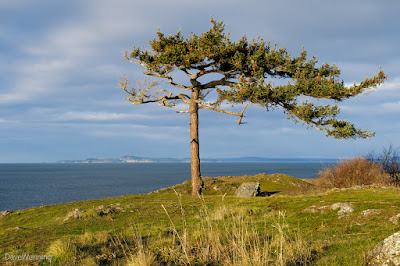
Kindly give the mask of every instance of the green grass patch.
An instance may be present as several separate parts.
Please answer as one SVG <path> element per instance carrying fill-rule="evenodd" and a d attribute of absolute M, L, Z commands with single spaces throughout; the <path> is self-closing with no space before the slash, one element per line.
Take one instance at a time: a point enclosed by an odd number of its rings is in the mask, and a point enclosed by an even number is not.
<path fill-rule="evenodd" d="M 253 176 L 209 178 L 205 180 L 206 188 L 203 198 L 189 195 L 190 189 L 188 182 L 148 195 L 136 195 L 47 206 L 17 211 L 0 218 L 0 264 L 26 264 L 26 261 L 6 261 L 6 254 L 17 255 L 27 253 L 37 255 L 43 254 L 52 255 L 52 265 L 76 264 L 81 265 L 155 265 L 159 264 L 222 265 L 230 264 L 243 265 L 261 265 L 266 263 L 273 265 L 363 265 L 367 254 L 377 243 L 400 229 L 399 225 L 391 223 L 389 219 L 400 212 L 399 188 L 334 189 L 318 194 L 307 192 L 307 188 L 313 191 L 313 186 L 301 180 L 283 175 L 260 175 Z M 233 196 L 235 189 L 244 181 L 260 181 L 262 191 L 281 191 L 269 197 L 237 198 Z M 311 206 L 328 206 L 338 202 L 351 203 L 355 211 L 339 219 L 336 210 L 327 209 L 323 211 L 311 212 L 305 210 Z M 82 216 L 67 219 L 69 213 L 77 209 L 82 209 Z M 371 209 L 380 210 L 365 217 L 362 212 Z M 48 265 L 48 261 L 41 260 L 32 263 Z"/>

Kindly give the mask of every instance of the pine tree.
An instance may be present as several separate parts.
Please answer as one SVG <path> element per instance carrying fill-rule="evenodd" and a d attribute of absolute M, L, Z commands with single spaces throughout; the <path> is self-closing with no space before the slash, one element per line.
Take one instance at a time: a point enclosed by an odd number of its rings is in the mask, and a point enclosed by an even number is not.
<path fill-rule="evenodd" d="M 338 139 L 365 138 L 373 137 L 374 133 L 357 129 L 350 122 L 336 119 L 340 111 L 337 104 L 329 105 L 315 104 L 306 100 L 300 101 L 299 98 L 329 99 L 338 102 L 351 98 L 384 82 L 387 77 L 381 69 L 376 76 L 366 79 L 357 85 L 346 87 L 343 81 L 339 79 L 340 71 L 335 65 L 324 64 L 317 66 L 317 57 L 307 58 L 307 52 L 303 49 L 299 56 L 293 58 L 285 48 L 278 48 L 259 38 L 250 42 L 244 37 L 235 43 L 224 31 L 225 25 L 211 18 L 212 28 L 198 36 L 192 32 L 188 38 L 183 37 L 180 31 L 175 35 L 166 36 L 158 30 L 156 38 L 150 42 L 150 50 L 134 47 L 132 51 L 125 53 L 125 59 L 132 63 L 142 65 L 146 70 L 145 75 L 157 78 L 136 87 L 129 87 L 129 80 L 125 76 L 120 83 L 121 88 L 129 94 L 127 100 L 135 104 L 141 104 L 157 102 L 164 107 L 172 107 L 179 103 L 187 103 L 190 116 L 191 176 L 193 196 L 200 194 L 203 184 L 200 172 L 198 125 L 198 109 L 205 109 L 237 116 L 240 126 L 246 108 L 250 103 L 269 109 L 279 106 L 295 123 L 300 121 L 311 127 L 324 132 L 328 135 Z M 245 104 L 242 112 L 233 112 L 222 109 L 221 105 L 224 101 L 233 104 Z M 175 75 L 180 71 L 186 75 L 191 85 L 176 84 Z M 159 86 L 159 79 L 164 80 L 181 91 L 177 94 Z M 220 74 L 220 78 L 201 83 L 198 79 L 210 74 Z M 216 90 L 216 99 L 210 102 L 204 99 L 211 90 Z M 271 81 L 276 78 L 287 79 L 287 85 L 276 85 Z"/>

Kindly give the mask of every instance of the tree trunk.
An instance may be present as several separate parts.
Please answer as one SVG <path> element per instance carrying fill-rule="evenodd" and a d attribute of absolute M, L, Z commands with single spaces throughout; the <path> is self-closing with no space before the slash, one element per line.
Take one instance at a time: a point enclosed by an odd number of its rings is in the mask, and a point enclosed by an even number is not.
<path fill-rule="evenodd" d="M 197 87 L 192 90 L 189 108 L 190 116 L 190 136 L 191 158 L 191 175 L 192 191 L 192 195 L 201 195 L 201 190 L 203 186 L 203 182 L 201 178 L 200 167 L 199 144 L 199 138 L 198 127 L 199 123 L 198 118 L 198 103 L 196 102 L 199 98 L 199 93 L 200 91 Z"/>

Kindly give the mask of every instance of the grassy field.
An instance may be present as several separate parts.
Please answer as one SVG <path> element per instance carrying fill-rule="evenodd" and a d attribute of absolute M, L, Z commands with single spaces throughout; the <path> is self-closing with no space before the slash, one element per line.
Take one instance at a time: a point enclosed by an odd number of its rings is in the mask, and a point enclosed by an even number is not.
<path fill-rule="evenodd" d="M 20 210 L 0 218 L 0 264 L 63 265 L 250 265 L 364 265 L 368 253 L 377 243 L 399 230 L 400 226 L 389 219 L 400 213 L 399 189 L 391 187 L 383 188 L 373 187 L 337 188 L 321 191 L 311 184 L 292 177 L 280 174 L 270 175 L 261 174 L 254 176 L 205 178 L 205 189 L 203 198 L 189 195 L 190 186 L 188 182 L 147 195 L 137 195 L 85 201 Z M 233 196 L 235 190 L 243 181 L 260 181 L 262 191 L 276 193 L 266 197 L 238 198 Z M 338 202 L 351 204 L 355 211 L 340 217 L 337 210 L 333 210 L 328 207 Z M 23 254 L 51 256 L 51 262 L 46 258 L 30 260 L 11 260 L 9 256 Z M 366 215 L 364 210 L 375 210 Z M 70 213 L 77 209 L 75 216 Z"/>

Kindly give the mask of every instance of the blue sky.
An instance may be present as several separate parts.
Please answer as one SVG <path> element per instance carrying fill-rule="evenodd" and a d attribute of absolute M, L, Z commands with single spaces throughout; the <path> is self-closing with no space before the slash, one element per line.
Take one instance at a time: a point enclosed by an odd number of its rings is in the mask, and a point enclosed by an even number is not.
<path fill-rule="evenodd" d="M 289 121 L 281 110 L 269 111 L 253 106 L 247 108 L 245 121 L 249 124 L 238 126 L 235 117 L 206 110 L 200 110 L 200 157 L 230 157 L 253 156 L 268 157 L 345 158 L 386 147 L 391 144 L 399 147 L 400 116 L 400 34 L 399 1 L 340 0 L 336 1 L 309 0 L 305 1 L 241 1 L 229 0 L 223 1 L 155 0 L 139 1 L 117 0 L 56 1 L 50 0 L 1 0 L 0 5 L 0 162 L 52 162 L 64 159 L 106 158 L 127 155 L 162 157 L 189 157 L 188 115 L 174 112 L 186 108 L 167 109 L 155 104 L 133 105 L 124 100 L 125 93 L 117 87 L 123 73 L 134 80 L 143 80 L 143 69 L 125 61 L 121 54 L 135 45 L 147 47 L 149 41 L 156 37 L 157 28 L 167 34 L 175 34 L 180 28 L 185 36 L 192 31 L 199 34 L 210 27 L 210 16 L 224 21 L 232 39 L 237 40 L 244 35 L 251 39 L 257 36 L 287 48 L 293 55 L 297 55 L 303 46 L 311 55 L 316 55 L 321 63 L 336 63 L 342 71 L 342 78 L 347 85 L 377 74 L 380 65 L 389 76 L 385 84 L 367 94 L 342 102 L 340 118 L 351 121 L 359 128 L 376 132 L 376 136 L 369 140 L 337 140 L 325 137 L 323 133 Z"/>

